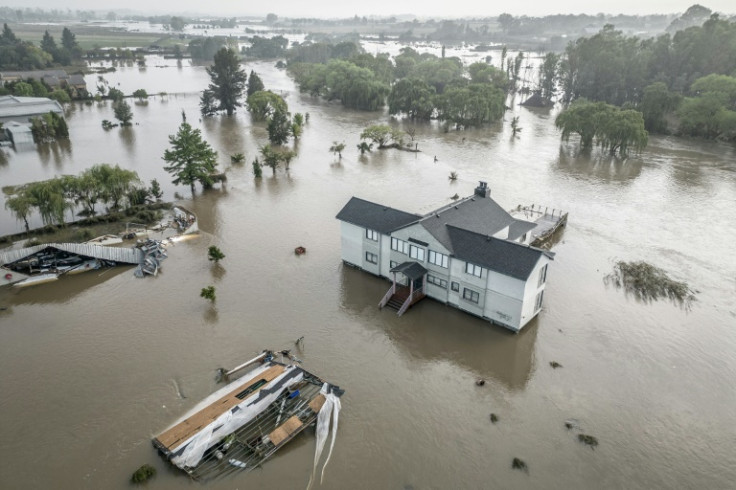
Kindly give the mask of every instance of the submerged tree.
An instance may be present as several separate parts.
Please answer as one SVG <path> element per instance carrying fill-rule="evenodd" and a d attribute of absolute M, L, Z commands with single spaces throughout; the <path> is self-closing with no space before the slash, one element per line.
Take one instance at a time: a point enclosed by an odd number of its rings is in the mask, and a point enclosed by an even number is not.
<path fill-rule="evenodd" d="M 173 148 L 165 150 L 163 158 L 170 165 L 163 167 L 166 171 L 172 174 L 174 178 L 172 182 L 176 185 L 190 185 L 193 193 L 195 184 L 199 182 L 206 188 L 211 187 L 213 181 L 211 176 L 217 165 L 217 154 L 203 138 L 199 129 L 193 129 L 188 123 L 182 122 L 176 135 L 169 135 L 169 141 Z"/>
<path fill-rule="evenodd" d="M 202 288 L 199 296 L 210 301 L 214 303 L 216 300 L 216 290 L 214 286 L 207 286 L 209 287 Z"/>
<path fill-rule="evenodd" d="M 30 230 L 28 219 L 32 211 L 34 203 L 28 196 L 22 194 L 20 195 L 12 196 L 7 198 L 5 204 L 5 208 L 11 212 L 15 216 L 17 220 L 24 222 L 26 233 Z"/>
<path fill-rule="evenodd" d="M 130 105 L 124 100 L 120 100 L 114 103 L 114 112 L 115 118 L 120 121 L 121 126 L 130 126 L 133 118 L 133 114 Z"/>
<path fill-rule="evenodd" d="M 249 97 L 256 92 L 263 91 L 265 87 L 261 79 L 255 71 L 251 70 L 250 74 L 248 78 L 247 87 L 247 96 Z"/>
<path fill-rule="evenodd" d="M 221 260 L 225 258 L 225 254 L 216 246 L 213 245 L 208 248 L 208 259 L 209 261 L 213 261 L 217 264 Z"/>
<path fill-rule="evenodd" d="M 342 156 L 341 154 L 345 147 L 345 143 L 339 143 L 335 140 L 332 145 L 329 149 L 329 153 L 330 152 L 337 155 L 341 160 Z"/>
<path fill-rule="evenodd" d="M 232 115 L 236 108 L 242 106 L 240 99 L 245 89 L 247 78 L 245 71 L 240 66 L 240 62 L 237 55 L 232 49 L 226 48 L 222 48 L 215 54 L 213 66 L 207 68 L 207 72 L 210 77 L 211 82 L 205 92 L 209 94 L 207 101 L 217 100 L 216 110 L 225 110 L 228 116 Z M 202 106 L 203 113 L 212 108 Z"/>
<path fill-rule="evenodd" d="M 292 125 L 289 117 L 289 113 L 279 109 L 279 110 L 274 111 L 267 124 L 267 128 L 269 140 L 272 144 L 279 145 L 285 144 L 292 133 Z"/>

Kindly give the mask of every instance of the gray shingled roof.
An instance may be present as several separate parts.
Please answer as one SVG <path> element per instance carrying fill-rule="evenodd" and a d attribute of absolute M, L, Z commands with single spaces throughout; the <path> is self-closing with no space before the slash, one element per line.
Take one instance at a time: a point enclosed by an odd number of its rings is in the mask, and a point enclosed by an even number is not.
<path fill-rule="evenodd" d="M 407 261 L 394 267 L 390 269 L 390 272 L 398 272 L 403 274 L 411 280 L 415 280 L 421 278 L 426 272 L 427 274 L 427 269 L 417 262 L 413 261 Z"/>
<path fill-rule="evenodd" d="M 451 250 L 451 243 L 447 230 L 447 226 L 452 226 L 484 235 L 493 235 L 507 226 L 514 224 L 517 220 L 512 217 L 492 199 L 478 196 L 471 196 L 429 213 L 421 222 L 423 227 L 447 248 Z"/>
<path fill-rule="evenodd" d="M 555 255 L 550 252 L 509 241 L 495 238 L 465 230 L 452 226 L 447 226 L 447 232 L 452 244 L 453 256 L 460 259 L 512 277 L 526 281 L 540 258 L 543 254 L 551 258 Z"/>
<path fill-rule="evenodd" d="M 421 216 L 391 208 L 358 198 L 352 197 L 349 201 L 336 216 L 337 219 L 351 224 L 369 229 L 375 230 L 383 234 L 388 234 L 397 229 L 419 220 Z"/>
<path fill-rule="evenodd" d="M 538 224 L 518 219 L 515 219 L 514 223 L 510 224 L 508 240 L 516 240 L 523 235 L 528 232 L 535 228 Z"/>

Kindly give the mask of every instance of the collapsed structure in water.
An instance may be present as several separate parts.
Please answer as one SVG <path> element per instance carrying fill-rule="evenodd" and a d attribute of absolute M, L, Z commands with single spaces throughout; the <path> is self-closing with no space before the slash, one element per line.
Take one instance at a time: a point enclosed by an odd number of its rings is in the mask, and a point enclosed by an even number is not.
<path fill-rule="evenodd" d="M 197 480 L 207 480 L 240 471 L 248 471 L 257 467 L 310 425 L 316 424 L 317 442 L 315 469 L 327 438 L 331 420 L 333 429 L 330 454 L 334 445 L 340 407 L 340 398 L 345 391 L 336 386 L 328 383 L 297 365 L 299 361 L 286 351 L 281 351 L 281 356 L 294 362 L 287 363 L 276 361 L 274 351 L 264 351 L 261 355 L 225 373 L 223 378 L 230 380 L 236 378 L 199 403 L 167 429 L 153 439 L 153 444 L 167 460 Z M 330 460 L 328 454 L 324 466 Z"/>

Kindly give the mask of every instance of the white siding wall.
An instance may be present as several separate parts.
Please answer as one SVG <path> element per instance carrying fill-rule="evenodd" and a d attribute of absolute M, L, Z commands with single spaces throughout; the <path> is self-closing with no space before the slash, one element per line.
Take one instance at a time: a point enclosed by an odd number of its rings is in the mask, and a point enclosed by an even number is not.
<path fill-rule="evenodd" d="M 521 327 L 520 319 L 521 320 L 523 301 L 525 290 L 525 282 L 493 271 L 488 271 L 488 276 L 484 316 L 513 330 L 518 331 Z"/>
<path fill-rule="evenodd" d="M 506 226 L 493 235 L 495 238 L 506 239 L 508 238 L 509 232 L 509 226 Z"/>
<path fill-rule="evenodd" d="M 521 324 L 522 327 L 532 319 L 540 312 L 536 309 L 536 300 L 537 294 L 545 289 L 546 281 L 540 286 L 538 287 L 540 272 L 543 267 L 551 262 L 547 256 L 542 255 L 532 271 L 526 284 L 524 295 L 524 301 L 522 313 Z M 549 278 L 549 266 L 547 272 L 547 278 Z M 543 298 L 543 307 L 545 301 Z"/>
<path fill-rule="evenodd" d="M 342 255 L 342 260 L 359 267 L 362 267 L 363 261 L 363 245 L 364 229 L 348 223 L 341 221 L 341 233 Z"/>

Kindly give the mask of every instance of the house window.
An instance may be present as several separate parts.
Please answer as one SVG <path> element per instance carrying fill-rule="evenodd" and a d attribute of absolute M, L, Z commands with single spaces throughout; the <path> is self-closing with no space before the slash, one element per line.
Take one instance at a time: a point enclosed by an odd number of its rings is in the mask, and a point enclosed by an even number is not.
<path fill-rule="evenodd" d="M 544 264 L 546 265 L 540 270 L 538 285 L 538 287 L 540 287 L 544 284 L 546 280 L 546 276 L 547 268 L 548 264 Z"/>
<path fill-rule="evenodd" d="M 427 282 L 431 284 L 433 284 L 442 288 L 446 289 L 448 284 L 446 280 L 427 274 Z"/>
<path fill-rule="evenodd" d="M 470 289 L 466 288 L 464 288 L 463 293 L 463 299 L 477 304 L 479 301 L 479 293 Z"/>
<path fill-rule="evenodd" d="M 447 255 L 430 250 L 428 254 L 428 259 L 429 263 L 445 268 L 448 268 L 448 262 L 449 258 Z"/>
<path fill-rule="evenodd" d="M 424 261 L 425 255 L 425 251 L 423 248 L 417 247 L 413 245 L 410 245 L 409 250 L 409 254 L 411 258 L 421 261 Z"/>
<path fill-rule="evenodd" d="M 369 229 L 366 229 L 365 236 L 368 239 L 374 241 L 378 241 L 378 239 L 379 235 L 377 231 Z"/>
<path fill-rule="evenodd" d="M 392 237 L 391 242 L 391 249 L 405 254 L 408 254 L 409 250 L 409 244 L 405 241 L 395 238 Z"/>
<path fill-rule="evenodd" d="M 366 252 L 365 257 L 367 262 L 374 264 L 377 264 L 378 262 L 378 256 L 375 254 L 370 252 Z"/>
<path fill-rule="evenodd" d="M 482 277 L 482 267 L 479 266 L 468 262 L 467 264 L 466 262 L 466 273 L 469 274 L 473 275 L 477 277 Z"/>
<path fill-rule="evenodd" d="M 451 290 L 455 292 L 459 292 L 460 288 L 459 285 L 460 284 L 456 282 L 452 282 L 451 285 Z"/>
<path fill-rule="evenodd" d="M 543 300 L 544 291 L 540 291 L 536 297 L 535 306 L 535 311 L 539 310 L 542 306 Z"/>
<path fill-rule="evenodd" d="M 390 261 L 390 268 L 392 269 L 399 265 L 398 262 L 392 261 Z"/>

